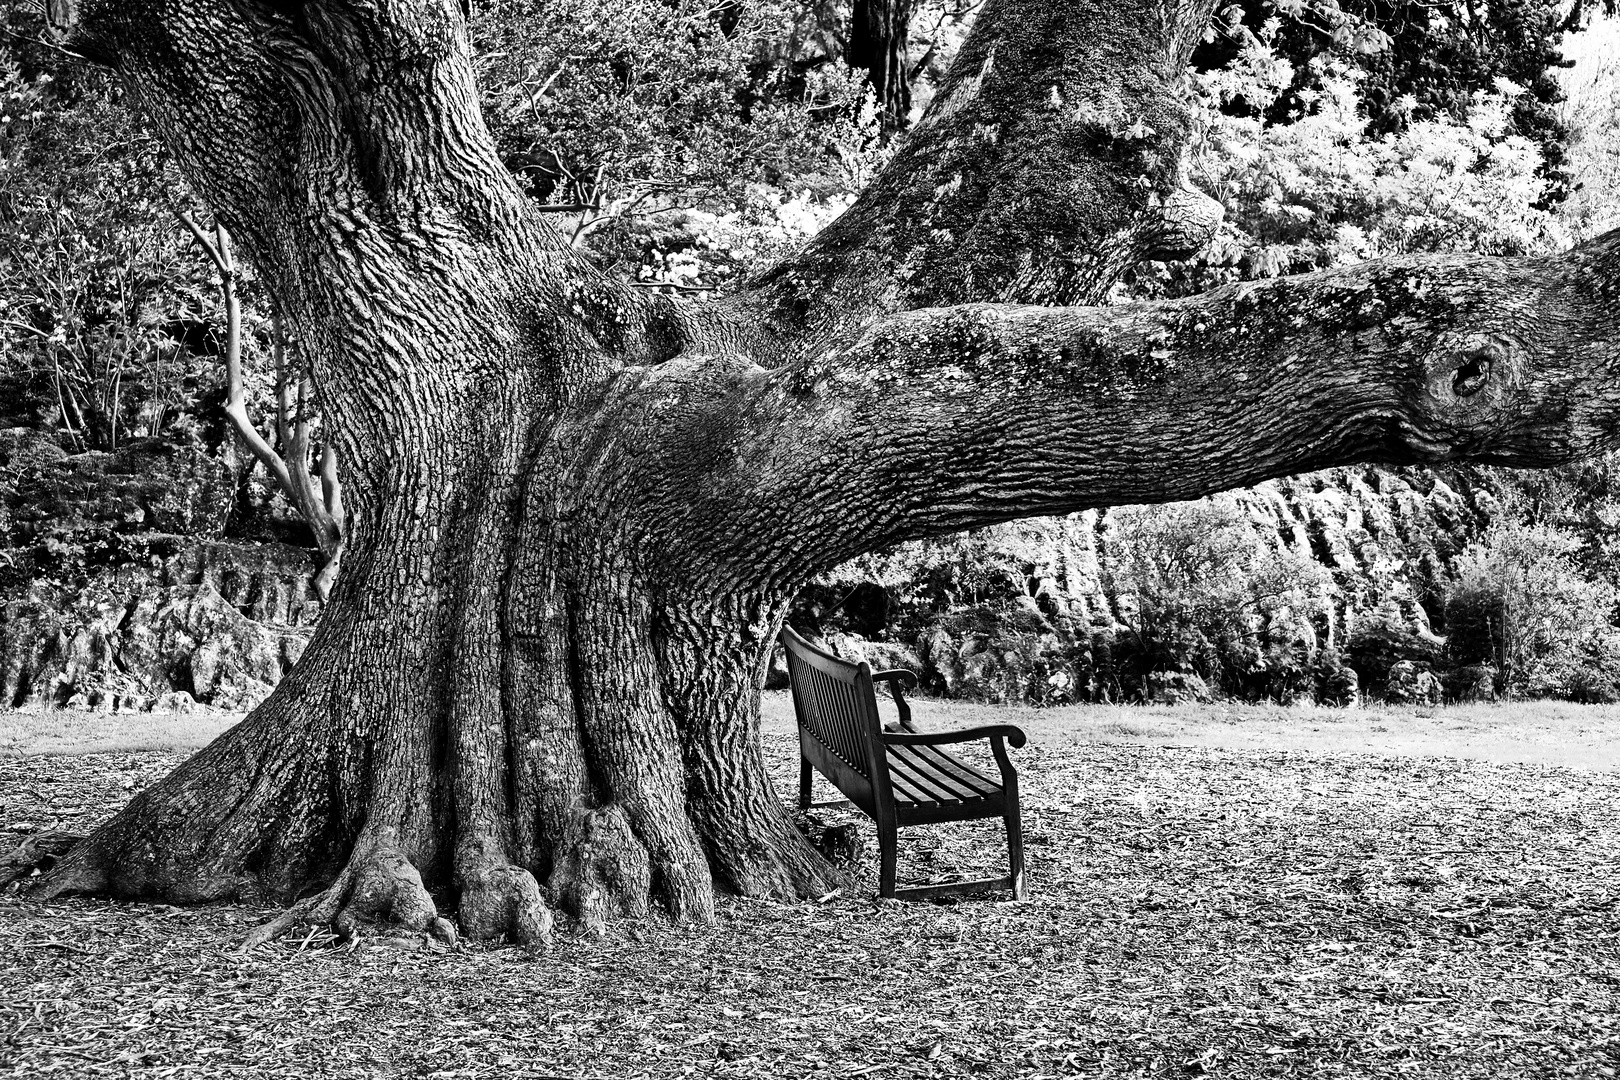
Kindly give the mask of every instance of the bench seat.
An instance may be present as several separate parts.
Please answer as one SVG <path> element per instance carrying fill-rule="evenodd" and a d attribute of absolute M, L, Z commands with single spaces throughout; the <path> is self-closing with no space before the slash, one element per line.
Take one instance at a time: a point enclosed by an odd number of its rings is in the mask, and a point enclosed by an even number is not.
<path fill-rule="evenodd" d="M 928 746 L 891 746 L 885 748 L 891 783 L 897 806 L 912 808 L 919 814 L 952 813 L 935 820 L 959 820 L 950 807 L 972 807 L 976 812 L 971 816 L 999 816 L 1004 805 L 1004 789 L 1001 784 L 940 749 Z"/>

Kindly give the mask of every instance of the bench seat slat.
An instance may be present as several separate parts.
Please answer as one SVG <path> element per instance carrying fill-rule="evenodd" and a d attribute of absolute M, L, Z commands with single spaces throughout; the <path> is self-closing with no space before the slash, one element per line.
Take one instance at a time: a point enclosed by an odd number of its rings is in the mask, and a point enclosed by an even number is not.
<path fill-rule="evenodd" d="M 908 748 L 937 769 L 963 784 L 977 796 L 992 795 L 1002 790 L 1000 782 L 985 775 L 971 766 L 938 747 L 916 746 Z"/>
<path fill-rule="evenodd" d="M 932 792 L 929 801 L 947 802 L 977 799 L 991 793 L 995 786 L 989 791 L 978 789 L 957 779 L 917 752 L 917 747 L 887 747 L 887 757 L 892 776 L 902 773 L 917 786 Z"/>
<path fill-rule="evenodd" d="M 951 767 L 955 759 L 929 746 L 889 746 L 889 759 L 901 759 L 909 768 L 933 781 L 936 786 L 947 790 L 952 798 L 976 798 L 1001 789 L 1001 784 L 993 784 L 988 777 L 979 777 L 983 784 L 976 784 Z M 963 763 L 963 771 L 972 772 Z M 924 752 L 933 749 L 933 754 Z"/>
<path fill-rule="evenodd" d="M 925 788 L 911 776 L 891 770 L 889 776 L 892 792 L 897 801 L 915 803 L 934 803 L 939 801 L 937 794 Z"/>
<path fill-rule="evenodd" d="M 908 768 L 891 756 L 888 761 L 890 781 L 897 801 L 918 803 L 934 805 L 960 801 L 956 796 L 931 783 L 924 775 Z"/>

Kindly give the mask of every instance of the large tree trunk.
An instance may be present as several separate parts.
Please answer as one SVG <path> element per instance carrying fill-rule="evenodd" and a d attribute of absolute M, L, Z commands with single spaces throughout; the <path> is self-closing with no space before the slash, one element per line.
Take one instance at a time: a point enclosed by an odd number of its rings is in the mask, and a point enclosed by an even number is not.
<path fill-rule="evenodd" d="M 991 0 L 948 83 L 898 162 L 826 236 L 742 295 L 703 307 L 638 295 L 600 277 L 536 216 L 500 166 L 477 112 L 459 6 L 446 0 L 282 3 L 91 0 L 72 34 L 72 46 L 123 71 L 217 216 L 239 237 L 311 358 L 324 415 L 334 418 L 354 518 L 343 577 L 305 657 L 262 707 L 91 836 L 46 875 L 42 888 L 193 901 L 260 894 L 298 903 L 282 920 L 379 915 L 446 933 L 437 904 L 453 903 L 465 933 L 528 940 L 546 935 L 556 903 L 592 925 L 660 903 L 677 920 L 709 918 L 714 887 L 782 897 L 824 893 L 839 879 L 795 831 L 763 768 L 758 735 L 758 686 L 789 597 L 817 571 L 904 538 L 1105 503 L 1182 498 L 1332 462 L 1462 457 L 1544 464 L 1606 445 L 1615 429 L 1614 240 L 1555 261 L 1414 260 L 1225 291 L 1194 301 L 1124 308 L 916 307 L 960 299 L 1093 299 L 1109 276 L 1142 252 L 1197 243 L 1213 220 L 1180 185 L 1181 108 L 1169 95 L 1206 5 L 1195 10 Z M 1153 110 L 1155 138 L 1132 132 L 1139 108 Z"/>
<path fill-rule="evenodd" d="M 829 341 L 858 332 L 875 319 L 902 310 L 978 301 L 1060 304 L 1098 304 L 1123 272 L 1142 259 L 1188 256 L 1210 241 L 1223 216 L 1220 205 L 1188 184 L 1185 150 L 1193 134 L 1184 71 L 1216 0 L 1169 6 L 1160 0 L 995 0 L 986 4 L 925 115 L 887 166 L 850 210 L 822 231 L 801 254 L 768 270 L 752 288 L 722 303 L 754 357 L 771 363 L 813 355 Z"/>
<path fill-rule="evenodd" d="M 793 829 L 765 775 L 757 739 L 757 673 L 788 594 L 752 584 L 652 580 L 623 505 L 639 433 L 598 421 L 625 364 L 658 362 L 691 345 L 697 323 L 602 279 L 532 212 L 499 163 L 477 113 L 459 10 L 439 3 L 283 13 L 221 4 L 163 22 L 156 5 L 86 5 L 74 41 L 85 53 L 118 63 L 177 150 L 203 196 L 241 240 L 310 356 L 325 413 L 334 417 L 353 519 L 344 575 L 305 660 L 247 720 L 130 806 L 61 864 L 46 889 L 203 900 L 260 893 L 286 902 L 320 889 L 298 915 L 386 914 L 419 928 L 437 917 L 430 888 L 456 897 L 463 928 L 480 936 L 541 937 L 551 921 L 539 887 L 586 920 L 645 911 L 655 895 L 677 919 L 709 917 L 714 882 L 753 894 L 795 895 L 829 889 L 838 878 Z M 238 106 L 240 128 L 213 123 L 221 99 Z M 185 42 L 177 53 L 156 48 L 158 34 Z"/>

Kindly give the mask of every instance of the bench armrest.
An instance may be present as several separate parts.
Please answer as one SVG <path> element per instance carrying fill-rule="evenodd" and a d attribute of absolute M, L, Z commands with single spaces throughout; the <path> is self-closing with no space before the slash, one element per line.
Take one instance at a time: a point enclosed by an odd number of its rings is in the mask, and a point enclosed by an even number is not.
<path fill-rule="evenodd" d="M 910 708 L 901 689 L 915 689 L 918 684 L 917 676 L 908 670 L 902 669 L 888 669 L 870 674 L 874 684 L 887 682 L 898 711 L 901 732 L 915 733 L 917 729 L 912 724 Z"/>
<path fill-rule="evenodd" d="M 917 676 L 911 671 L 904 669 L 889 669 L 872 673 L 871 677 L 874 683 L 891 680 L 895 680 L 907 690 L 915 690 L 918 684 Z"/>
<path fill-rule="evenodd" d="M 884 732 L 881 737 L 887 745 L 937 745 L 985 739 L 1004 739 L 1014 748 L 1022 748 L 1027 742 L 1025 733 L 1015 725 L 996 724 L 938 733 Z"/>

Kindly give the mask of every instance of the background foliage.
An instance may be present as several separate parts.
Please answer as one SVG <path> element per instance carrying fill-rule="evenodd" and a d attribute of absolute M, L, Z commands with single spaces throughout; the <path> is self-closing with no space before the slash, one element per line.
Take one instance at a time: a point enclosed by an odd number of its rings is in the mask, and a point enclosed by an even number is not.
<path fill-rule="evenodd" d="M 54 427 L 79 449 L 113 449 L 121 438 L 139 435 L 183 437 L 196 421 L 203 374 L 181 341 L 188 317 L 199 322 L 209 301 L 177 238 L 167 226 L 159 194 L 178 184 L 155 145 L 132 121 L 106 78 L 79 68 L 54 62 L 41 48 L 21 46 L 14 40 L 0 55 L 0 342 L 5 358 L 0 379 L 10 423 Z M 7 29 L 20 28 L 20 14 L 13 8 Z"/>
<path fill-rule="evenodd" d="M 1620 681 L 1614 630 L 1620 514 L 1607 461 L 1556 473 L 1336 471 L 1181 506 L 1127 509 L 1029 522 L 911 545 L 845 566 L 802 596 L 795 618 L 844 650 L 918 667 L 939 691 L 994 700 L 1171 699 L 1212 695 L 1347 702 L 1363 692 L 1410 700 L 1500 693 L 1608 699 Z M 1116 289 L 1116 301 L 1183 295 L 1219 285 L 1401 253 L 1464 250 L 1507 255 L 1554 251 L 1616 223 L 1620 81 L 1615 23 L 1541 0 L 1492 4 L 1244 0 L 1220 12 L 1190 72 L 1202 134 L 1189 164 L 1193 179 L 1227 207 L 1218 240 L 1192 261 L 1143 264 Z M 555 222 L 612 272 L 654 289 L 708 291 L 737 283 L 806 239 L 845 208 L 905 134 L 882 124 L 869 89 L 846 64 L 850 8 L 833 0 L 581 0 L 498 0 L 478 6 L 473 29 L 486 114 L 508 164 Z M 38 28 L 14 5 L 0 40 L 0 378 L 5 425 L 37 432 L 71 452 L 112 450 L 131 439 L 155 439 L 227 458 L 239 479 L 232 535 L 270 535 L 288 517 L 219 422 L 221 312 L 209 269 L 174 220 L 179 180 L 120 102 L 118 87 L 28 41 Z M 932 0 L 915 6 L 909 42 L 915 119 L 972 24 L 976 0 Z M 247 283 L 250 394 L 261 413 L 269 391 L 267 310 Z"/>
<path fill-rule="evenodd" d="M 875 609 L 891 613 L 881 634 L 915 646 L 901 658 L 935 672 L 937 688 L 996 700 L 1175 699 L 1221 693 L 1253 698 L 1347 701 L 1363 691 L 1403 700 L 1503 694 L 1608 699 L 1617 672 L 1612 647 L 1614 506 L 1607 461 L 1546 474 L 1470 468 L 1436 485 L 1396 483 L 1355 505 L 1380 478 L 1335 471 L 1269 498 L 1220 496 L 1187 506 L 1132 508 L 1069 522 L 1025 522 L 946 542 L 929 542 L 843 568 L 806 607 L 805 618 L 871 632 Z M 1612 223 L 1617 191 L 1612 129 L 1619 119 L 1613 21 L 1564 35 L 1565 9 L 1533 0 L 1505 5 L 1243 3 L 1224 9 L 1196 57 L 1192 80 L 1204 134 L 1190 164 L 1194 180 L 1228 211 L 1218 239 L 1192 261 L 1143 264 L 1115 290 L 1118 301 L 1193 294 L 1228 282 L 1280 276 L 1395 254 L 1454 251 L 1509 255 L 1553 252 Z M 962 650 L 1001 657 L 957 672 Z M 1328 497 L 1346 505 L 1334 518 L 1305 505 Z M 1371 518 L 1393 512 L 1401 521 L 1379 533 Z M 1277 531 L 1315 530 L 1293 548 Z M 976 614 L 970 626 L 949 613 L 966 605 Z M 1566 37 L 1579 64 L 1559 58 Z M 885 589 L 885 604 L 872 603 L 871 584 Z"/>

